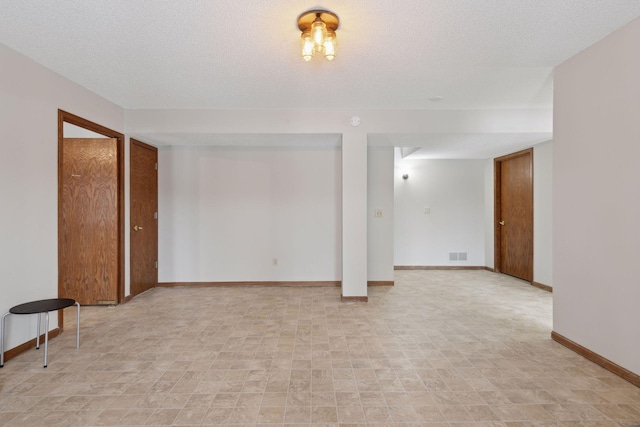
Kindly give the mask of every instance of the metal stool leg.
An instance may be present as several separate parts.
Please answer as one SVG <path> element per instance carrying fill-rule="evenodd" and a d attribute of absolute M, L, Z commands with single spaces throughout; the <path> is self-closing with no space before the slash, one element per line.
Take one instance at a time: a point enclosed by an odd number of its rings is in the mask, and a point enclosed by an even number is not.
<path fill-rule="evenodd" d="M 44 355 L 44 368 L 48 367 L 47 366 L 48 345 L 48 340 L 49 320 L 49 312 L 46 312 L 45 317 L 45 334 Z"/>
<path fill-rule="evenodd" d="M 0 367 L 1 369 L 4 365 L 4 342 L 5 322 L 5 318 L 12 313 L 8 312 L 2 316 L 0 328 Z"/>
<path fill-rule="evenodd" d="M 37 328 L 36 346 L 36 350 L 40 348 L 40 337 L 41 319 L 41 314 L 43 313 L 38 313 Z"/>
<path fill-rule="evenodd" d="M 77 301 L 76 303 L 77 309 L 77 321 L 76 344 L 76 349 L 80 348 L 79 347 L 80 337 L 80 305 Z"/>

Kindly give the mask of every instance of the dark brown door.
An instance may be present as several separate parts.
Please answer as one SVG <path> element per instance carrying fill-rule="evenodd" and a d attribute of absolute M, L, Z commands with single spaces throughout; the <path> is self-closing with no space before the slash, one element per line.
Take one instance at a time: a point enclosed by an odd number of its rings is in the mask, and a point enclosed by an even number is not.
<path fill-rule="evenodd" d="M 88 139 L 64 138 L 62 149 L 61 179 L 62 201 L 61 211 L 60 270 L 59 298 L 73 298 L 81 304 L 95 304 L 116 303 L 118 298 L 118 173 L 117 139 L 113 138 Z"/>
<path fill-rule="evenodd" d="M 135 296 L 157 285 L 157 269 L 158 239 L 157 214 L 158 199 L 157 176 L 157 149 L 141 142 L 131 139 L 130 153 L 131 157 L 131 211 L 130 222 L 131 228 L 130 232 L 131 240 L 131 295 Z"/>
<path fill-rule="evenodd" d="M 530 149 L 502 157 L 495 160 L 496 192 L 496 268 L 500 272 L 529 281 L 533 281 L 533 150 Z"/>

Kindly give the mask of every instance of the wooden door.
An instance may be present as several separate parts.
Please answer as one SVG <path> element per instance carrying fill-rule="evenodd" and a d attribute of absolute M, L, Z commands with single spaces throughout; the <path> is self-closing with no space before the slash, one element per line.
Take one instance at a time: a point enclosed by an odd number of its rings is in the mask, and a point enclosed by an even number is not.
<path fill-rule="evenodd" d="M 499 158 L 495 160 L 496 196 L 496 226 L 495 230 L 496 242 L 496 269 L 500 272 L 529 281 L 533 281 L 533 150 L 530 149 Z"/>
<path fill-rule="evenodd" d="M 59 297 L 76 299 L 81 305 L 114 304 L 118 299 L 118 244 L 118 165 L 117 142 L 116 138 L 63 138 L 62 149 L 60 179 L 61 193 L 60 219 L 59 276 Z"/>
<path fill-rule="evenodd" d="M 131 155 L 131 193 L 130 198 L 131 202 L 130 231 L 131 253 L 130 257 L 131 271 L 131 295 L 135 296 L 157 285 L 157 269 L 158 239 L 157 214 L 158 198 L 157 175 L 157 148 L 148 145 L 136 140 L 131 139 L 130 151 Z"/>

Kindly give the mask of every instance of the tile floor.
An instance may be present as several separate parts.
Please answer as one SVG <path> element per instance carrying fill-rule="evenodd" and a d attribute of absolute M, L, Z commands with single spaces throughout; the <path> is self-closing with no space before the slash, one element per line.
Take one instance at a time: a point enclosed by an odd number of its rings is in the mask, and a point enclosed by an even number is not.
<path fill-rule="evenodd" d="M 640 389 L 615 376 L 550 340 L 552 295 L 512 278 L 484 271 L 396 271 L 396 286 L 369 288 L 369 303 L 341 303 L 339 288 L 244 287 L 238 288 L 156 288 L 119 307 L 82 307 L 81 349 L 75 350 L 74 312 L 66 313 L 66 332 L 50 342 L 49 368 L 42 369 L 41 351 L 31 350 L 7 362 L 0 372 L 0 426 L 182 425 L 303 427 L 532 426 L 611 426 L 640 424 Z"/>

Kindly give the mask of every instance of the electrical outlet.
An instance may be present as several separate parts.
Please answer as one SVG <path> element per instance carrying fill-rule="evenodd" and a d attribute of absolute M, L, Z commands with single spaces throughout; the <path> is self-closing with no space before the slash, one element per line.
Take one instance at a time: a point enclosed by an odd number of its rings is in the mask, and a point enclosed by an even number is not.
<path fill-rule="evenodd" d="M 424 214 L 430 214 L 430 207 L 424 207 Z"/>
<path fill-rule="evenodd" d="M 375 212 L 375 218 L 382 218 L 383 216 L 383 210 L 381 209 L 376 209 Z"/>

